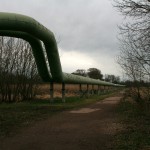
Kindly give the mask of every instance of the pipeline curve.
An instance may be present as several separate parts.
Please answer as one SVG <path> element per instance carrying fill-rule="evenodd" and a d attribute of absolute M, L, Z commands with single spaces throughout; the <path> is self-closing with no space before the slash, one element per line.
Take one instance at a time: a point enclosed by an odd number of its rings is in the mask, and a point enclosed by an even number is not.
<path fill-rule="evenodd" d="M 8 36 L 12 37 L 21 38 L 29 42 L 32 48 L 33 55 L 34 55 L 38 70 L 39 74 L 44 82 L 68 83 L 71 84 L 89 84 L 98 85 L 117 86 L 121 86 L 123 85 L 119 85 L 108 82 L 103 81 L 89 78 L 87 77 L 83 77 L 76 75 L 66 73 L 62 72 L 62 69 L 59 55 L 56 41 L 53 33 L 33 18 L 23 15 L 12 13 L 7 13 L 1 12 L 0 15 L 0 36 Z M 44 54 L 44 49 L 41 43 L 42 41 L 45 47 L 46 53 L 48 60 L 48 64 L 47 66 Z"/>

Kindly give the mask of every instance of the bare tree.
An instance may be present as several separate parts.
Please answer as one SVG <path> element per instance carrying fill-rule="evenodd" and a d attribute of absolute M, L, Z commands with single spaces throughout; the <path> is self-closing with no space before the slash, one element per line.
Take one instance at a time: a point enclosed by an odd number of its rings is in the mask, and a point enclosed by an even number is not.
<path fill-rule="evenodd" d="M 124 24 L 119 27 L 120 29 L 121 36 L 120 37 L 120 47 L 121 51 L 119 56 L 118 57 L 118 62 L 130 80 L 131 79 L 134 83 L 135 88 L 136 86 L 136 92 L 137 99 L 141 99 L 141 95 L 140 91 L 141 91 L 140 87 L 141 87 L 140 83 L 144 81 L 150 83 L 150 31 L 150 1 L 148 0 L 115 0 L 116 3 L 115 6 L 126 18 L 126 20 Z M 146 90 L 149 91 L 149 85 Z"/>
<path fill-rule="evenodd" d="M 121 77 L 110 74 L 105 74 L 105 81 L 115 83 L 115 84 L 119 84 L 120 82 L 120 78 Z"/>
<path fill-rule="evenodd" d="M 1 37 L 0 40 L 0 100 L 3 101 L 8 101 L 8 102 L 32 99 L 35 95 L 36 83 L 37 77 L 38 77 L 36 64 L 35 63 L 34 57 L 33 57 L 30 45 L 26 42 L 20 39 L 12 38 Z"/>

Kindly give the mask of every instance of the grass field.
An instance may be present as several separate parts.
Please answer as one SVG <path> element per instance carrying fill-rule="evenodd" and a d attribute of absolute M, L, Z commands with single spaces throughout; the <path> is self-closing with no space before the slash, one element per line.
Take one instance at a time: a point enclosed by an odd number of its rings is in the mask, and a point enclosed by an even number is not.
<path fill-rule="evenodd" d="M 40 84 L 37 92 L 38 93 L 36 97 L 36 98 L 41 99 L 49 99 L 50 95 L 49 96 L 50 91 L 49 93 L 50 85 L 48 84 Z M 66 97 L 71 97 L 80 95 L 79 94 L 79 84 L 66 84 L 65 89 L 66 87 Z M 61 97 L 61 93 L 62 85 L 60 84 L 54 84 L 54 97 Z M 87 89 L 87 85 L 82 85 L 82 90 L 86 90 Z M 98 89 L 98 86 L 94 85 L 94 88 L 95 90 Z M 92 90 L 92 85 L 89 85 L 89 90 Z M 101 88 L 102 91 L 104 88 L 104 86 L 99 87 Z"/>
<path fill-rule="evenodd" d="M 121 101 L 118 105 L 117 109 L 117 113 L 121 124 L 122 124 L 123 128 L 123 130 L 119 132 L 116 136 L 114 140 L 115 142 L 114 146 L 115 145 L 114 149 L 117 150 L 150 150 L 150 108 L 150 104 L 143 104 L 143 106 L 140 106 L 135 103 L 134 103 L 131 101 Z"/>
<path fill-rule="evenodd" d="M 18 132 L 21 127 L 25 127 L 36 121 L 43 119 L 44 119 L 62 111 L 68 110 L 68 109 L 80 107 L 84 105 L 89 105 L 87 104 L 93 103 L 97 101 L 101 100 L 114 94 L 113 92 L 106 93 L 108 94 L 98 96 L 96 95 L 90 96 L 89 98 L 69 97 L 66 98 L 66 103 L 62 103 L 62 101 L 60 98 L 56 98 L 54 102 L 55 103 L 50 103 L 50 101 L 48 99 L 44 100 L 37 100 L 29 101 L 14 103 L 7 104 L 5 103 L 0 104 L 0 138 L 8 136 L 12 136 L 14 134 Z"/>

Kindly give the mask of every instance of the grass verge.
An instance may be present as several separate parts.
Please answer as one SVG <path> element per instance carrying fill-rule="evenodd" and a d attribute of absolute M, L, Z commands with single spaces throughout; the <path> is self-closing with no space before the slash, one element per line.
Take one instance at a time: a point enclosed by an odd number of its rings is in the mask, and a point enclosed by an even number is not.
<path fill-rule="evenodd" d="M 63 103 L 61 99 L 60 98 L 56 98 L 54 102 L 55 103 L 50 103 L 50 101 L 48 100 L 39 100 L 27 101 L 16 103 L 4 103 L 0 104 L 0 138 L 5 138 L 3 137 L 11 136 L 18 132 L 21 127 L 25 127 L 36 121 L 40 120 L 45 119 L 57 113 L 62 111 L 80 107 L 90 104 L 103 99 L 107 97 L 111 96 L 115 93 L 108 93 L 105 95 L 96 96 L 91 96 L 88 98 L 70 97 L 66 98 L 66 103 Z"/>
<path fill-rule="evenodd" d="M 128 101 L 121 101 L 118 105 L 117 109 L 117 113 L 119 117 L 120 123 L 122 124 L 123 128 L 115 137 L 115 144 L 114 149 L 117 150 L 150 150 L 150 110 L 148 106 L 150 104 L 143 104 L 143 106 L 140 106 L 132 102 Z"/>

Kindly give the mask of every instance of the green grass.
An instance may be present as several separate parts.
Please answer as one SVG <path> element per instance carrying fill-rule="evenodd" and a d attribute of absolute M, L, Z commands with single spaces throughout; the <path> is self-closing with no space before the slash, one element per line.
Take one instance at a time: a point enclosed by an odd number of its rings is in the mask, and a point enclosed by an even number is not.
<path fill-rule="evenodd" d="M 53 115 L 62 111 L 69 110 L 69 109 L 81 107 L 95 102 L 103 99 L 112 95 L 114 93 L 107 93 L 106 95 L 96 96 L 91 96 L 88 98 L 70 97 L 66 98 L 66 103 L 63 103 L 61 99 L 60 98 L 56 98 L 54 101 L 54 103 L 50 103 L 50 101 L 48 100 L 39 100 L 27 101 L 16 103 L 1 103 L 0 106 L 0 138 L 4 137 L 11 136 L 18 132 L 21 127 L 25 127 L 36 121 L 40 120 L 45 119 Z"/>
<path fill-rule="evenodd" d="M 121 101 L 118 106 L 117 108 L 117 112 L 119 117 L 120 122 L 123 126 L 123 130 L 118 133 L 115 137 L 114 148 L 116 150 L 146 150 L 150 149 L 150 110 L 149 104 L 143 104 L 143 106 L 140 106 L 134 103 L 132 103 L 128 101 Z"/>

